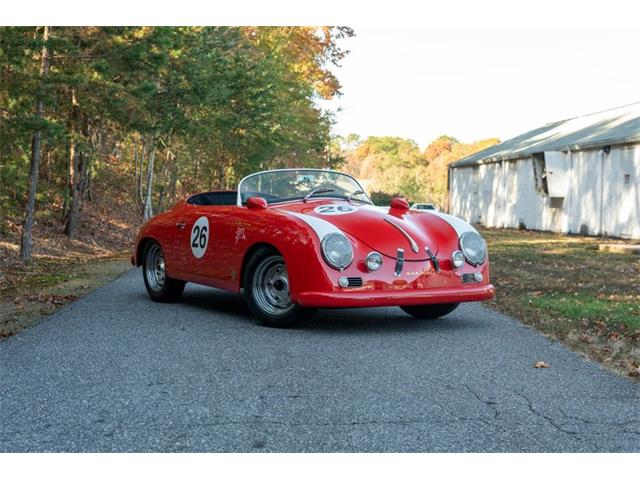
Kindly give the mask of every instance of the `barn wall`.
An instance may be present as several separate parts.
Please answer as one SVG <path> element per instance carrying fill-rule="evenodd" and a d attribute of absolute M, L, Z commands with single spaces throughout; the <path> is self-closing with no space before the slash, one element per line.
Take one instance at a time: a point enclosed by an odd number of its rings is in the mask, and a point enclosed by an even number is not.
<path fill-rule="evenodd" d="M 602 234 L 640 239 L 640 145 L 613 147 L 607 156 L 602 149 L 562 153 L 565 167 L 554 180 L 567 183 L 565 198 L 550 198 L 537 192 L 532 157 L 516 160 L 451 169 L 451 213 L 473 223 L 478 223 L 493 227 L 505 227 L 516 228 L 523 226 L 529 229 L 596 235 Z"/>
<path fill-rule="evenodd" d="M 604 160 L 605 181 L 603 187 L 603 233 L 610 235 L 640 239 L 640 144 L 631 147 L 621 148 L 612 148 L 610 153 Z"/>

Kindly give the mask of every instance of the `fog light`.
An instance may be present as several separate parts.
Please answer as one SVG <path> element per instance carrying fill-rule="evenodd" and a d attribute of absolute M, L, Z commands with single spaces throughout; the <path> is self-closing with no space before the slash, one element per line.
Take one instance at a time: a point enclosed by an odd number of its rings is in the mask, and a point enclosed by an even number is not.
<path fill-rule="evenodd" d="M 453 252 L 451 259 L 452 263 L 455 268 L 459 268 L 463 266 L 465 262 L 465 258 L 463 252 L 459 250 Z"/>
<path fill-rule="evenodd" d="M 349 286 L 349 281 L 347 277 L 343 276 L 338 279 L 338 285 L 343 288 L 345 288 Z"/>
<path fill-rule="evenodd" d="M 366 258 L 365 263 L 369 271 L 375 271 L 379 269 L 382 265 L 383 260 L 381 255 L 377 252 L 370 252 Z"/>
<path fill-rule="evenodd" d="M 478 281 L 478 283 L 483 281 L 483 274 L 479 272 L 477 272 L 473 275 L 477 283 Z"/>

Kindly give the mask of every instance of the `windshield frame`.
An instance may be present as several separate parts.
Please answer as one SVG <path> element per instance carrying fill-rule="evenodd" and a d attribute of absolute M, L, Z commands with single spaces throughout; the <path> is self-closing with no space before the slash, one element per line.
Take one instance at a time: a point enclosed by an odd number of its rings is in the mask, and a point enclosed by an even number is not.
<path fill-rule="evenodd" d="M 242 202 L 242 194 L 241 189 L 242 185 L 246 180 L 258 175 L 267 173 L 296 171 L 315 172 L 332 173 L 345 176 L 354 181 L 367 199 L 367 202 L 355 198 L 353 200 L 374 205 L 370 198 L 356 178 L 348 174 L 334 170 L 317 168 L 284 168 L 282 169 L 274 169 L 257 172 L 246 176 L 239 181 L 237 188 L 237 206 L 245 206 Z M 270 204 L 278 204 L 282 203 L 302 201 L 303 197 L 298 198 L 289 198 L 278 201 L 268 202 Z M 321 194 L 315 195 L 308 200 L 317 199 L 324 197 L 329 198 L 347 200 L 343 197 Z"/>

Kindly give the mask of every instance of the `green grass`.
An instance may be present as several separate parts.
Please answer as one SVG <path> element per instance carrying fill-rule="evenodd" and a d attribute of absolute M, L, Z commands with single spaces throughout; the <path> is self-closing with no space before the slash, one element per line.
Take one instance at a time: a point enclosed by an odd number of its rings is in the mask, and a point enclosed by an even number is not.
<path fill-rule="evenodd" d="M 74 273 L 64 272 L 59 272 L 55 273 L 45 273 L 38 275 L 33 276 L 28 279 L 25 283 L 30 286 L 44 287 L 58 284 L 65 281 L 69 280 L 75 277 Z"/>
<path fill-rule="evenodd" d="M 597 247 L 604 239 L 540 232 L 484 228 L 480 230 L 488 242 L 490 259 L 491 279 L 496 288 L 496 297 L 490 305 L 532 326 L 548 336 L 562 341 L 575 350 L 583 353 L 622 374 L 637 373 L 637 366 L 640 362 L 640 291 L 637 286 L 640 275 L 640 260 L 638 256 L 601 252 Z M 606 242 L 623 242 L 607 238 Z"/>
<path fill-rule="evenodd" d="M 560 294 L 554 295 L 530 296 L 528 302 L 534 306 L 563 316 L 575 320 L 589 319 L 606 322 L 612 326 L 622 324 L 631 329 L 640 329 L 640 305 L 636 302 L 630 302 L 602 299 L 581 295 L 574 295 L 568 296 Z"/>

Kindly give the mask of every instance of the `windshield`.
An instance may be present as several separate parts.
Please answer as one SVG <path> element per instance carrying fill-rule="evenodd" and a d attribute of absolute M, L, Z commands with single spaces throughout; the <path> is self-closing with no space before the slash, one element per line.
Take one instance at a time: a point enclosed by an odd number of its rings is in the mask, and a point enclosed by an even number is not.
<path fill-rule="evenodd" d="M 301 169 L 293 169 L 289 170 L 276 170 L 263 172 L 248 176 L 239 183 L 239 196 L 243 205 L 249 197 L 255 196 L 262 197 L 269 203 L 274 203 L 302 199 L 315 190 L 322 190 L 317 192 L 317 196 L 343 198 L 350 198 L 368 203 L 371 203 L 356 180 L 349 176 L 338 172 L 323 170 Z"/>

